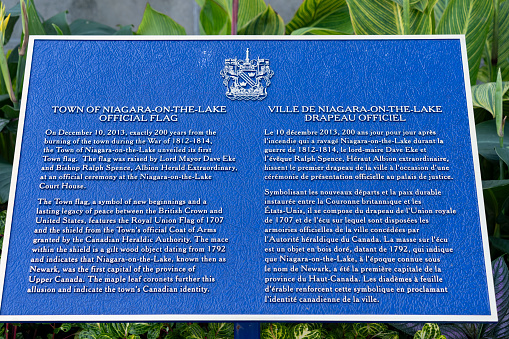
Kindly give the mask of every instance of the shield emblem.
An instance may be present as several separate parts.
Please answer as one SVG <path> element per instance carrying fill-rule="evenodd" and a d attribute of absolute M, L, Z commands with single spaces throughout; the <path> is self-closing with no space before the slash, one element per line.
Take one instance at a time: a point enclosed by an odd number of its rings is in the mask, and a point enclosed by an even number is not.
<path fill-rule="evenodd" d="M 270 79 L 274 74 L 269 65 L 269 60 L 260 58 L 249 60 L 249 47 L 246 52 L 246 59 L 225 59 L 225 66 L 221 72 L 223 79 L 223 84 L 227 87 L 226 96 L 231 100 L 262 100 L 267 96 L 267 92 L 266 88 L 270 85 Z"/>

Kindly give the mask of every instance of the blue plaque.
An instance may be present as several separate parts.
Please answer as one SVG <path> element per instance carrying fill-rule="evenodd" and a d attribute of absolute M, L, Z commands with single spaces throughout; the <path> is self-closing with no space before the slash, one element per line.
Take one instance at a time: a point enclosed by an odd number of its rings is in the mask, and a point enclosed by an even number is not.
<path fill-rule="evenodd" d="M 6 321 L 200 320 L 222 321 L 496 321 L 497 317 L 483 206 L 464 38 L 457 36 L 437 36 L 426 38 L 401 37 L 265 38 L 174 38 L 116 37 L 68 38 L 40 37 L 31 39 L 2 262 L 1 320 Z"/>

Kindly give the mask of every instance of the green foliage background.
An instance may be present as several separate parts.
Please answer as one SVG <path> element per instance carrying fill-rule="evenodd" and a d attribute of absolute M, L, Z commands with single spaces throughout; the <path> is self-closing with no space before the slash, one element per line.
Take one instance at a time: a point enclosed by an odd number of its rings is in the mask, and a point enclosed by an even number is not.
<path fill-rule="evenodd" d="M 304 0 L 291 21 L 285 24 L 281 16 L 262 0 L 196 0 L 200 7 L 200 33 L 206 35 L 244 34 L 249 35 L 389 35 L 463 34 L 466 38 L 470 78 L 475 116 L 486 213 L 492 258 L 500 258 L 493 262 L 495 277 L 500 322 L 494 325 L 468 324 L 446 325 L 447 333 L 455 338 L 509 338 L 509 276 L 505 260 L 499 257 L 509 252 L 509 183 L 507 166 L 509 162 L 509 142 L 504 140 L 505 119 L 509 112 L 509 0 Z M 68 24 L 65 10 L 44 21 L 39 15 L 33 0 L 21 0 L 20 4 L 8 10 L 4 17 L 10 16 L 4 28 L 0 23 L 1 33 L 0 69 L 2 74 L 0 85 L 0 203 L 7 203 L 26 58 L 25 52 L 27 34 L 36 35 L 185 35 L 185 29 L 168 16 L 157 11 L 147 4 L 143 18 L 136 31 L 130 26 L 114 28 L 88 20 L 77 20 Z M 233 338 L 234 324 L 216 323 L 205 324 L 187 323 L 83 323 L 76 324 L 6 324 L 0 328 L 0 339 L 44 338 L 111 339 L 121 338 L 136 339 L 208 339 Z M 303 339 L 334 338 L 445 338 L 436 324 L 322 324 L 262 324 L 261 335 L 264 339 L 295 338 Z M 6 52 L 3 47 L 12 37 L 13 28 L 17 23 L 24 26 L 19 48 Z M 4 210 L 0 215 L 0 230 L 2 234 L 6 216 Z"/>

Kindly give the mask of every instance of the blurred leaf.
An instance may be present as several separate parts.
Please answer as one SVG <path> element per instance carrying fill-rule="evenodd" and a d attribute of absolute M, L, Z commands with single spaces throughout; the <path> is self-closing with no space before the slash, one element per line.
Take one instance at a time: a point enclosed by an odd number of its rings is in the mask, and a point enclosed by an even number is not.
<path fill-rule="evenodd" d="M 101 337 L 105 335 L 106 335 L 112 338 L 125 338 L 124 332 L 126 335 L 129 331 L 125 332 L 121 323 L 103 323 L 105 324 L 100 324 L 101 330 Z"/>
<path fill-rule="evenodd" d="M 509 81 L 509 1 L 504 0 L 499 2 L 498 19 L 499 28 L 498 26 L 498 54 L 496 59 L 497 63 L 496 65 L 492 65 L 492 59 L 493 27 L 493 20 L 492 20 L 485 45 L 483 59 L 484 57 L 484 64 L 479 71 L 478 80 L 485 82 L 491 82 L 495 81 L 496 70 L 501 69 L 503 81 Z"/>
<path fill-rule="evenodd" d="M 335 30 L 331 29 L 319 28 L 307 27 L 305 27 L 292 31 L 291 35 L 347 35 L 347 33 L 345 33 Z"/>
<path fill-rule="evenodd" d="M 4 33 L 4 44 L 6 44 L 9 42 L 13 32 L 15 26 L 21 14 L 19 0 L 18 3 L 6 12 L 4 15 L 9 16 L 10 13 L 10 18 Z"/>
<path fill-rule="evenodd" d="M 491 75 L 490 71 L 491 65 L 490 65 L 485 61 L 487 60 L 491 60 L 491 50 L 488 55 L 487 49 L 488 51 L 488 42 L 486 42 L 486 46 L 484 50 L 483 56 L 483 60 L 481 61 L 481 65 L 478 72 L 477 77 L 477 83 L 489 83 L 491 80 Z"/>
<path fill-rule="evenodd" d="M 79 326 L 83 329 L 79 333 L 77 339 L 140 339 L 140 336 L 136 334 L 132 334 L 131 332 L 136 332 L 136 326 L 139 330 L 140 324 L 122 323 L 80 323 Z M 161 326 L 161 324 L 155 324 L 149 326 Z M 144 324 L 140 325 L 143 326 Z"/>
<path fill-rule="evenodd" d="M 186 33 L 184 28 L 168 16 L 153 9 L 152 8 L 149 3 L 147 3 L 143 17 L 136 34 L 141 35 L 185 35 Z"/>
<path fill-rule="evenodd" d="M 115 29 L 109 26 L 103 24 L 88 20 L 78 19 L 71 23 L 69 27 L 72 35 L 111 35 L 115 33 Z"/>
<path fill-rule="evenodd" d="M 434 323 L 426 323 L 421 330 L 415 333 L 414 338 L 415 339 L 446 339 L 445 336 L 441 335 L 441 333 L 440 329 L 438 325 Z"/>
<path fill-rule="evenodd" d="M 60 328 L 63 332 L 67 332 L 72 328 L 72 324 L 68 323 L 62 323 L 60 327 Z"/>
<path fill-rule="evenodd" d="M 457 323 L 455 324 L 445 324 L 440 327 L 442 335 L 446 336 L 446 338 L 451 339 L 463 339 L 480 338 L 480 334 L 482 326 L 482 324 L 474 323 Z"/>
<path fill-rule="evenodd" d="M 0 203 L 4 203 L 8 201 L 9 197 L 10 183 L 11 181 L 12 165 L 3 161 L 0 161 Z"/>
<path fill-rule="evenodd" d="M 402 8 L 391 0 L 371 1 L 373 0 L 347 0 L 354 30 L 356 35 L 394 35 L 403 34 L 402 27 Z"/>
<path fill-rule="evenodd" d="M 472 101 L 474 107 L 481 107 L 488 111 L 495 117 L 495 104 L 496 82 L 491 82 L 489 83 L 472 86 Z M 509 101 L 509 82 L 504 82 L 502 92 L 503 90 L 503 101 Z"/>
<path fill-rule="evenodd" d="M 14 120 L 10 122 L 4 129 L 5 130 L 15 134 L 17 132 L 18 122 L 17 120 Z"/>
<path fill-rule="evenodd" d="M 488 181 L 482 181 L 483 188 L 484 204 L 485 205 L 486 217 L 490 233 L 494 231 L 494 226 L 502 210 L 501 206 L 502 206 L 509 195 L 509 180 L 492 180 Z"/>
<path fill-rule="evenodd" d="M 497 154 L 500 158 L 501 159 L 509 166 L 509 149 L 507 148 L 496 147 L 495 150 Z"/>
<path fill-rule="evenodd" d="M 348 338 L 348 333 L 351 333 L 351 327 L 354 325 L 343 323 L 341 323 L 331 330 L 325 335 L 324 339 L 335 339 L 339 338 L 343 339 L 344 338 Z"/>
<path fill-rule="evenodd" d="M 8 119 L 13 119 L 19 117 L 19 109 L 13 107 L 8 105 L 4 105 L 1 110 L 4 112 L 4 116 Z M 4 129 L 4 128 L 9 122 L 9 120 L 4 119 L 0 118 L 0 131 Z"/>
<path fill-rule="evenodd" d="M 480 337 L 485 338 L 509 338 L 509 271 L 507 266 L 503 257 L 500 257 L 492 262 L 492 267 L 495 290 L 498 318 L 498 323 L 488 323 L 483 326 L 482 333 Z M 447 336 L 447 332 L 442 334 Z"/>
<path fill-rule="evenodd" d="M 270 326 L 262 331 L 261 334 L 261 339 L 289 339 L 289 333 L 287 327 L 281 324 L 270 324 Z"/>
<path fill-rule="evenodd" d="M 182 336 L 186 335 L 185 334 L 186 329 L 187 331 L 188 325 L 185 323 L 181 323 L 179 322 L 175 324 L 175 332 L 179 333 Z"/>
<path fill-rule="evenodd" d="M 450 0 L 438 0 L 434 8 L 436 22 L 439 22 Z"/>
<path fill-rule="evenodd" d="M 482 184 L 483 190 L 487 190 L 492 189 L 490 190 L 499 189 L 507 189 L 509 193 L 509 180 L 485 180 L 487 181 L 483 181 Z"/>
<path fill-rule="evenodd" d="M 15 5 L 5 12 L 7 17 L 10 13 L 11 14 L 11 18 L 14 17 L 20 17 L 21 13 L 21 10 L 20 3 L 18 0 Z"/>
<path fill-rule="evenodd" d="M 499 27 L 499 35 L 498 56 L 497 69 L 501 69 L 503 79 L 509 82 L 509 1 L 500 2 L 498 15 Z"/>
<path fill-rule="evenodd" d="M 503 83 L 500 69 L 498 69 L 497 75 L 495 95 L 494 105 L 495 107 L 495 117 L 498 137 L 504 137 L 504 123 L 505 121 L 503 113 L 503 105 L 504 87 Z"/>
<path fill-rule="evenodd" d="M 494 161 L 498 161 L 499 157 L 494 148 L 499 147 L 500 143 L 499 138 L 496 131 L 496 125 L 495 120 L 490 120 L 476 125 L 476 129 L 478 149 L 479 153 L 480 154 L 487 159 Z M 509 138 L 505 138 L 504 143 L 504 147 L 509 147 Z"/>
<path fill-rule="evenodd" d="M 230 34 L 231 27 L 231 23 L 230 14 L 224 4 L 220 5 L 217 0 L 206 0 L 204 4 L 200 13 L 200 30 L 203 34 L 212 35 L 225 35 Z"/>
<path fill-rule="evenodd" d="M 29 0 L 27 3 L 28 28 L 29 34 L 32 35 L 45 35 L 46 33 L 44 28 L 41 22 L 41 20 L 32 1 Z"/>
<path fill-rule="evenodd" d="M 94 331 L 86 330 L 81 330 L 78 335 L 78 339 L 95 339 L 99 336 Z"/>
<path fill-rule="evenodd" d="M 383 333 L 376 337 L 376 338 L 383 339 L 399 339 L 400 337 L 398 332 L 396 331 L 392 331 L 388 330 L 387 332 Z"/>
<path fill-rule="evenodd" d="M 504 235 L 509 234 L 509 195 L 508 197 L 504 202 L 502 206 L 500 214 L 498 215 L 496 220 L 497 222 L 500 226 L 501 231 L 502 231 Z"/>
<path fill-rule="evenodd" d="M 292 338 L 299 339 L 320 339 L 321 337 L 321 331 L 317 329 L 311 330 L 313 329 L 308 328 L 308 325 L 304 323 L 300 323 L 302 324 L 297 324 L 292 330 L 293 334 Z"/>
<path fill-rule="evenodd" d="M 502 204 L 509 195 L 509 180 L 490 180 L 482 182 L 483 190 L 483 194 L 485 198 L 492 199 L 492 203 L 495 204 L 495 208 L 496 208 L 495 212 L 497 215 L 501 212 L 498 206 Z"/>
<path fill-rule="evenodd" d="M 206 335 L 205 331 L 197 324 L 195 323 L 191 324 L 190 324 L 186 330 L 186 335 L 187 333 L 186 339 L 204 339 Z"/>
<path fill-rule="evenodd" d="M 239 35 L 283 35 L 285 27 L 283 19 L 273 10 L 271 6 L 268 6 L 265 11 L 251 21 L 241 29 L 238 32 Z"/>
<path fill-rule="evenodd" d="M 63 11 L 45 21 L 43 24 L 46 34 L 51 35 L 59 34 L 58 30 L 54 28 L 54 25 L 57 26 L 60 31 L 63 35 L 70 35 L 71 31 L 66 18 L 67 11 Z"/>
<path fill-rule="evenodd" d="M 440 329 L 441 333 L 446 336 L 447 339 L 470 339 L 477 338 L 477 336 L 472 336 L 477 330 L 474 324 L 474 329 L 470 329 L 472 326 L 472 324 L 441 324 Z M 408 334 L 413 336 L 426 325 L 422 323 L 394 323 L 390 325 Z"/>
<path fill-rule="evenodd" d="M 12 121 L 6 126 L 0 134 L 0 159 L 6 160 L 8 163 L 12 164 L 14 156 L 16 136 L 16 133 L 11 131 L 11 127 L 10 126 L 14 124 L 17 128 L 18 121 Z"/>
<path fill-rule="evenodd" d="M 17 95 L 17 97 L 22 99 L 22 91 L 23 87 L 25 70 L 26 62 L 26 55 L 19 57 L 19 48 L 15 48 L 14 53 L 15 51 L 18 56 L 16 67 L 15 83 L 15 87 L 14 89 Z"/>
<path fill-rule="evenodd" d="M 234 336 L 234 324 L 232 323 L 209 323 L 209 332 L 207 336 L 207 339 L 224 339 L 233 338 Z"/>
<path fill-rule="evenodd" d="M 11 78 L 14 83 L 16 79 L 16 77 L 17 70 L 19 59 L 19 55 L 18 50 L 19 49 L 15 48 L 8 54 L 7 64 L 8 62 L 8 67 Z"/>
<path fill-rule="evenodd" d="M 306 28 L 308 29 L 317 28 L 342 32 L 341 34 L 353 34 L 353 28 L 351 23 L 349 10 L 345 0 L 305 0 L 301 5 L 290 22 L 286 26 L 286 34 L 291 34 L 296 30 Z"/>
<path fill-rule="evenodd" d="M 1 211 L 0 212 L 0 251 L 2 250 L 3 244 L 3 237 L 5 233 L 5 227 L 7 211 L 5 210 Z M 4 330 L 3 326 L 1 330 L 0 329 L 0 334 L 3 334 Z M 1 337 L 5 338 L 5 336 L 0 336 L 1 339 Z"/>
<path fill-rule="evenodd" d="M 117 327 L 118 327 L 118 323 L 99 323 L 99 339 L 115 339 L 120 337 L 124 338 L 122 329 L 120 327 L 120 331 Z"/>
<path fill-rule="evenodd" d="M 436 1 L 436 0 L 409 0 L 410 8 L 415 9 L 419 11 L 423 12 L 427 10 L 429 6 L 429 1 L 437 2 Z M 403 7 L 404 0 L 391 0 L 397 3 L 402 7 Z"/>
<path fill-rule="evenodd" d="M 151 323 L 133 323 L 131 327 L 129 333 L 132 334 L 139 335 L 144 334 L 148 332 L 152 325 Z"/>
<path fill-rule="evenodd" d="M 58 36 L 59 35 L 64 35 L 64 34 L 60 28 L 57 25 L 53 24 L 52 25 L 52 26 L 55 30 Z"/>
<path fill-rule="evenodd" d="M 475 124 L 478 124 L 485 121 L 493 119 L 493 117 L 491 113 L 485 109 L 483 108 L 478 107 L 474 107 L 474 116 Z"/>
<path fill-rule="evenodd" d="M 485 43 L 492 18 L 493 12 L 493 5 L 492 1 L 480 0 L 450 0 L 437 26 L 437 34 L 464 34 L 466 40 L 470 78 L 471 85 L 475 85 Z"/>
<path fill-rule="evenodd" d="M 17 112 L 17 114 L 19 114 L 19 110 L 17 110 L 12 107 L 8 106 L 5 106 L 1 109 L 7 114 L 16 114 L 16 110 Z M 0 118 L 0 131 L 2 131 L 6 125 L 11 121 L 7 119 Z"/>
<path fill-rule="evenodd" d="M 351 19 L 355 33 L 359 35 L 399 35 L 404 33 L 403 22 L 403 8 L 395 2 L 391 0 L 379 0 L 375 1 L 369 0 L 346 0 L 349 7 Z M 430 0 L 427 7 L 424 12 L 414 9 L 410 9 L 410 34 L 432 34 L 434 30 L 433 6 L 437 0 Z"/>
<path fill-rule="evenodd" d="M 84 323 L 80 324 L 82 329 L 85 330 L 87 330 L 99 333 L 100 331 L 100 323 Z"/>
<path fill-rule="evenodd" d="M 159 338 L 161 330 L 164 326 L 165 325 L 160 323 L 156 323 L 151 326 L 147 333 L 147 339 L 155 339 Z"/>
<path fill-rule="evenodd" d="M 322 331 L 323 329 L 323 323 L 306 323 L 308 327 L 309 330 L 318 330 Z"/>
<path fill-rule="evenodd" d="M 126 26 L 121 26 L 118 31 L 113 34 L 115 35 L 133 35 L 133 31 L 132 30 L 133 26 L 131 25 L 124 25 Z"/>
<path fill-rule="evenodd" d="M 4 95 L 0 95 L 0 104 L 3 104 L 7 102 L 10 102 L 9 95 L 7 94 L 2 94 Z"/>
<path fill-rule="evenodd" d="M 490 242 L 492 245 L 500 250 L 505 253 L 509 253 L 509 240 L 498 238 L 490 236 L 489 238 Z"/>
<path fill-rule="evenodd" d="M 263 0 L 239 0 L 238 19 L 237 26 L 239 31 L 241 30 L 253 20 L 259 16 L 266 11 L 267 6 Z M 229 5 L 229 11 L 231 14 L 231 1 L 228 1 Z"/>
<path fill-rule="evenodd" d="M 379 323 L 357 323 L 359 324 L 354 324 L 354 328 L 356 332 L 360 335 L 364 337 L 386 339 L 397 339 L 398 335 L 396 331 L 389 330 L 387 325 Z"/>

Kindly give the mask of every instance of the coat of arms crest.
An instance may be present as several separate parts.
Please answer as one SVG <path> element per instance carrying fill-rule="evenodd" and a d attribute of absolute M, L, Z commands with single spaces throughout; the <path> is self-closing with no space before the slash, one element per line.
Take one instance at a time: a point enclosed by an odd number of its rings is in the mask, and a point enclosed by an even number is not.
<path fill-rule="evenodd" d="M 227 88 L 226 95 L 230 100 L 263 100 L 267 95 L 266 88 L 271 84 L 270 79 L 274 73 L 269 66 L 269 60 L 260 58 L 249 60 L 249 47 L 246 52 L 246 60 L 236 59 L 226 59 L 224 67 L 220 74 L 224 78 L 223 83 Z"/>

